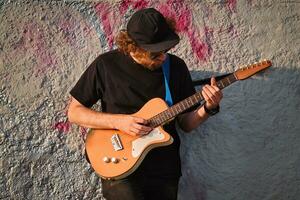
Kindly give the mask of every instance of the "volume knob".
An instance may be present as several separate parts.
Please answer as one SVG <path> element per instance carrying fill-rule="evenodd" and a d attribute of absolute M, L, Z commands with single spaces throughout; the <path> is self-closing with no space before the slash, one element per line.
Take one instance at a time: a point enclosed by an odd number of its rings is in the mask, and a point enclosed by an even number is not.
<path fill-rule="evenodd" d="M 106 157 L 104 157 L 103 160 L 105 163 L 109 163 L 111 161 L 110 158 Z"/>
<path fill-rule="evenodd" d="M 120 161 L 116 158 L 114 156 L 113 158 L 112 156 L 111 161 L 116 164 L 117 163 Z"/>

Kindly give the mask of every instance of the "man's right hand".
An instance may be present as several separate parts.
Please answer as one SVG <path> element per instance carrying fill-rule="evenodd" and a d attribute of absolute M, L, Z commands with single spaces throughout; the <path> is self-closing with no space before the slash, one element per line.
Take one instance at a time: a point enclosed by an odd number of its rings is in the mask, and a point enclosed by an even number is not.
<path fill-rule="evenodd" d="M 116 120 L 112 123 L 114 124 L 114 128 L 124 132 L 130 135 L 134 136 L 145 135 L 149 133 L 152 129 L 152 128 L 146 125 L 147 122 L 148 121 L 142 118 L 129 115 L 118 114 L 116 117 Z"/>

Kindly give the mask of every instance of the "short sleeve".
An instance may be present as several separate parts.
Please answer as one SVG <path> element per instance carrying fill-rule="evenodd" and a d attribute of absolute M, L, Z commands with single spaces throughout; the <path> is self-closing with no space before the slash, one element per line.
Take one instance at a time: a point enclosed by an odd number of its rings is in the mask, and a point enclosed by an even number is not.
<path fill-rule="evenodd" d="M 78 101 L 82 104 L 87 107 L 91 107 L 94 104 L 100 99 L 102 98 L 103 90 L 103 79 L 103 75 L 100 74 L 102 65 L 99 59 L 98 58 L 93 61 L 93 62 L 86 70 L 81 76 L 80 78 L 73 88 L 71 89 L 70 94 Z"/>

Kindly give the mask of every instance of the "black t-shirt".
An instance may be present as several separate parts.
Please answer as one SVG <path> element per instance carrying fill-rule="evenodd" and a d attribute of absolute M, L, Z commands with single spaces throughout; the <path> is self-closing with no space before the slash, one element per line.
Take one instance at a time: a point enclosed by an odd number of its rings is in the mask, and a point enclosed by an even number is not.
<path fill-rule="evenodd" d="M 85 106 L 90 107 L 101 99 L 102 112 L 118 114 L 132 114 L 141 109 L 146 102 L 153 98 L 158 97 L 165 99 L 165 87 L 163 73 L 161 67 L 152 71 L 136 63 L 131 57 L 124 54 L 117 50 L 115 50 L 99 55 L 82 75 L 70 93 L 78 101 Z M 155 148 L 149 152 L 135 173 L 142 173 L 154 176 L 167 177 L 179 177 L 181 174 L 181 169 L 179 153 L 180 140 L 175 127 L 175 119 L 163 127 L 173 137 L 174 141 L 171 145 Z M 169 82 L 170 90 L 174 104 L 194 94 L 195 92 L 189 72 L 183 60 L 174 55 L 169 54 L 170 60 L 170 78 Z"/>

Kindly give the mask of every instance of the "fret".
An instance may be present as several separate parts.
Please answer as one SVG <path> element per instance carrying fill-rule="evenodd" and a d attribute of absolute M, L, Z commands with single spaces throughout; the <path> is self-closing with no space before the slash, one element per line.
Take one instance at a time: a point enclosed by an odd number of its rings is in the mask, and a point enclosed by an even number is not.
<path fill-rule="evenodd" d="M 159 116 L 158 114 L 155 118 L 155 121 L 157 125 L 161 123 L 158 121 L 160 121 L 158 116 Z"/>
<path fill-rule="evenodd" d="M 195 93 L 194 95 L 198 103 L 200 101 L 198 93 Z"/>
<path fill-rule="evenodd" d="M 161 124 L 163 121 L 161 117 L 161 114 L 159 114 L 158 117 L 158 124 Z"/>
<path fill-rule="evenodd" d="M 224 80 L 224 87 L 228 87 L 226 86 L 230 85 L 230 80 L 229 82 L 228 78 L 227 76 Z"/>
<path fill-rule="evenodd" d="M 155 120 L 155 125 L 158 126 L 159 125 L 159 121 L 157 117 Z"/>
<path fill-rule="evenodd" d="M 231 83 L 235 82 L 236 81 L 236 77 L 235 79 L 234 75 L 230 75 L 229 77 L 231 81 Z"/>
<path fill-rule="evenodd" d="M 177 113 L 180 113 L 180 110 L 177 103 L 174 107 L 175 113 L 176 113 L 175 116 L 179 114 Z"/>
<path fill-rule="evenodd" d="M 162 122 L 166 120 L 165 112 L 162 112 L 161 114 L 161 118 Z"/>
<path fill-rule="evenodd" d="M 167 109 L 166 111 L 164 111 L 168 119 L 169 117 L 170 119 L 170 113 Z"/>
<path fill-rule="evenodd" d="M 182 103 L 178 103 L 179 106 L 181 111 L 185 110 L 184 109 L 184 106 L 183 108 Z"/>
<path fill-rule="evenodd" d="M 152 117 L 151 119 L 150 119 L 147 121 L 149 126 L 152 127 L 154 127 L 154 122 Z"/>
<path fill-rule="evenodd" d="M 171 107 L 172 113 L 172 115 L 175 115 L 176 113 L 176 106 L 175 108 L 176 104 Z"/>
<path fill-rule="evenodd" d="M 154 121 L 154 127 L 158 126 L 159 124 L 156 118 Z"/>
<path fill-rule="evenodd" d="M 186 108 L 189 108 L 189 99 L 187 98 L 185 102 L 186 103 L 185 106 L 186 104 Z"/>
<path fill-rule="evenodd" d="M 227 77 L 229 84 L 228 85 L 232 84 L 231 83 L 231 81 L 230 77 Z"/>
<path fill-rule="evenodd" d="M 177 105 L 173 106 L 175 107 L 176 114 L 180 113 L 180 108 L 179 110 Z"/>
<path fill-rule="evenodd" d="M 190 98 L 191 97 L 187 98 L 188 107 L 190 107 L 191 103 Z"/>
<path fill-rule="evenodd" d="M 177 105 L 180 113 L 181 112 L 185 109 L 182 109 L 182 107 L 180 103 L 177 103 Z"/>
<path fill-rule="evenodd" d="M 167 119 L 166 112 L 162 112 L 162 120 L 163 122 L 167 120 L 165 119 Z"/>
<path fill-rule="evenodd" d="M 170 117 L 172 114 L 171 113 L 171 109 L 167 109 L 169 110 L 166 110 L 162 113 L 165 113 L 166 117 L 166 120 L 170 119 Z"/>
<path fill-rule="evenodd" d="M 169 119 L 168 112 L 166 111 L 162 112 L 164 113 L 165 121 Z"/>
<path fill-rule="evenodd" d="M 158 124 L 156 117 L 154 117 L 150 119 L 150 124 L 153 126 L 151 127 L 156 127 Z"/>
<path fill-rule="evenodd" d="M 198 100 L 196 96 L 196 95 L 191 96 L 193 97 L 195 105 L 198 101 Z"/>
<path fill-rule="evenodd" d="M 229 77 L 226 77 L 227 82 L 228 80 L 228 85 L 232 84 L 231 83 L 231 81 Z"/>
<path fill-rule="evenodd" d="M 158 124 L 161 124 L 162 121 L 160 117 L 160 113 L 157 117 Z"/>
<path fill-rule="evenodd" d="M 196 94 L 196 95 L 198 99 L 198 101 L 201 101 L 203 98 L 201 93 L 199 92 L 197 93 Z"/>
<path fill-rule="evenodd" d="M 223 81 L 224 80 L 220 80 L 219 82 L 222 86 L 218 88 L 222 89 L 225 88 Z"/>
<path fill-rule="evenodd" d="M 183 112 L 186 108 L 183 103 L 183 102 L 178 103 L 180 104 L 181 108 L 181 109 Z"/>
<path fill-rule="evenodd" d="M 173 116 L 172 111 L 171 113 L 171 109 L 170 108 L 168 112 L 169 114 L 169 118 L 172 118 Z"/>
<path fill-rule="evenodd" d="M 159 116 L 158 119 L 159 124 L 162 124 L 163 120 L 162 119 L 162 114 L 157 115 Z"/>
<path fill-rule="evenodd" d="M 188 97 L 185 101 L 186 108 L 190 108 L 189 107 Z"/>
<path fill-rule="evenodd" d="M 171 107 L 170 112 L 172 116 L 176 116 L 175 115 L 173 108 L 174 107 Z"/>
<path fill-rule="evenodd" d="M 186 100 L 183 100 L 182 103 L 184 107 L 184 109 L 187 109 L 187 104 Z"/>
<path fill-rule="evenodd" d="M 230 83 L 228 80 L 227 76 L 226 78 L 223 79 L 224 87 L 224 88 L 228 86 Z"/>

